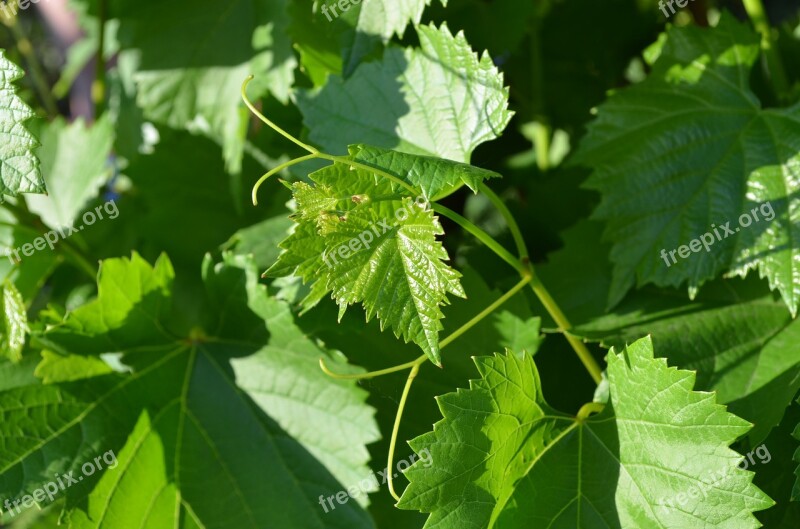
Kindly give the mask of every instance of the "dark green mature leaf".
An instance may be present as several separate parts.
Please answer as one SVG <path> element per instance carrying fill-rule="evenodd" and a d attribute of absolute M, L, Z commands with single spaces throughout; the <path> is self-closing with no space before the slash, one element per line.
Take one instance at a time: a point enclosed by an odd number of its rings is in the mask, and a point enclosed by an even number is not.
<path fill-rule="evenodd" d="M 12 281 L 27 302 L 36 297 L 48 276 L 52 273 L 53 269 L 62 259 L 56 252 L 48 251 L 40 251 L 28 256 L 23 255 L 22 248 L 25 244 L 31 244 L 40 234 L 36 231 L 19 224 L 18 219 L 10 212 L 4 209 L 0 209 L 0 247 L 2 258 L 0 262 L 0 281 Z"/>
<path fill-rule="evenodd" d="M 364 143 L 424 155 L 435 156 L 460 162 L 469 162 L 473 150 L 480 144 L 497 138 L 509 123 L 512 113 L 507 110 L 509 91 L 503 84 L 503 77 L 487 54 L 478 57 L 462 34 L 452 35 L 445 24 L 438 28 L 434 26 L 417 27 L 421 49 L 388 48 L 381 62 L 363 64 L 347 81 L 332 75 L 322 90 L 298 92 L 298 105 L 310 130 L 310 138 L 331 153 L 345 152 L 349 145 Z"/>
<path fill-rule="evenodd" d="M 4 196 L 16 196 L 20 193 L 45 193 L 45 184 L 40 171 L 39 162 L 32 150 L 39 145 L 37 141 L 24 126 L 24 122 L 34 116 L 33 111 L 17 96 L 13 83 L 23 76 L 23 71 L 5 57 L 4 50 L 0 50 L 0 200 Z"/>
<path fill-rule="evenodd" d="M 347 75 L 353 72 L 363 57 L 371 53 L 377 44 L 386 44 L 395 34 L 399 37 L 403 36 L 408 25 L 419 23 L 426 6 L 431 5 L 431 0 L 362 0 L 355 2 L 349 0 L 343 5 L 350 6 L 342 13 L 338 6 L 343 4 L 338 0 L 322 0 L 321 9 L 328 19 L 341 18 L 352 28 L 344 37 L 344 68 Z M 441 0 L 442 5 L 447 5 L 447 0 Z"/>
<path fill-rule="evenodd" d="M 583 223 L 564 233 L 565 247 L 549 257 L 550 263 L 537 268 L 538 273 L 574 325 L 572 331 L 575 335 L 610 346 L 621 347 L 645 336 L 651 336 L 659 353 L 681 368 L 697 370 L 697 389 L 716 392 L 720 402 L 728 405 L 731 411 L 756 425 L 748 434 L 752 442 L 760 442 L 780 420 L 800 386 L 800 360 L 798 342 L 800 327 L 783 304 L 756 278 L 719 280 L 708 285 L 695 301 L 689 301 L 673 290 L 650 287 L 628 295 L 611 313 L 601 316 L 611 283 L 611 267 L 607 263 L 608 247 L 600 242 L 601 230 L 597 223 Z M 555 327 L 549 321 L 544 327 Z M 594 265 L 587 269 L 586 261 Z"/>
<path fill-rule="evenodd" d="M 239 197 L 233 194 L 222 162 L 220 149 L 211 141 L 182 132 L 162 130 L 160 142 L 152 154 L 138 157 L 126 171 L 135 185 L 131 214 L 123 216 L 134 224 L 135 232 L 139 239 L 135 247 L 143 253 L 155 256 L 164 250 L 168 253 L 176 266 L 196 270 L 205 253 L 223 243 L 237 230 L 252 224 L 254 211 L 250 207 L 243 215 L 237 211 L 236 202 Z M 245 190 L 241 198 L 249 194 Z"/>
<path fill-rule="evenodd" d="M 791 497 L 792 501 L 800 501 L 800 468 L 799 466 L 795 472 L 797 477 L 797 481 L 795 483 L 793 488 Z M 794 438 L 800 441 L 800 424 L 799 422 L 796 428 L 793 433 Z M 798 447 L 794 454 L 794 461 L 800 464 L 800 447 Z"/>
<path fill-rule="evenodd" d="M 291 22 L 287 30 L 300 57 L 300 68 L 311 80 L 314 86 L 323 86 L 327 80 L 329 74 L 342 74 L 342 60 L 337 29 L 337 25 L 331 23 L 320 11 L 318 4 L 315 0 L 293 0 L 288 7 Z"/>
<path fill-rule="evenodd" d="M 763 443 L 759 444 L 740 442 L 736 450 L 747 455 L 747 463 L 741 463 L 756 473 L 753 483 L 776 501 L 776 506 L 756 514 L 766 528 L 800 527 L 800 504 L 791 500 L 792 492 L 796 479 L 796 466 L 790 463 L 799 445 L 792 435 L 800 419 L 800 406 L 793 404 L 787 410 L 779 426 L 773 429 Z"/>
<path fill-rule="evenodd" d="M 614 243 L 611 258 L 615 265 L 609 303 L 616 304 L 634 283 L 677 286 L 687 281 L 691 293 L 721 272 L 742 275 L 755 268 L 780 292 L 793 314 L 800 303 L 800 222 L 798 201 L 797 153 L 800 149 L 800 105 L 785 109 L 763 109 L 748 83 L 750 71 L 759 54 L 759 37 L 750 29 L 726 14 L 714 30 L 694 27 L 670 28 L 666 43 L 647 80 L 618 93 L 600 107 L 598 119 L 592 123 L 575 160 L 596 169 L 587 185 L 602 192 L 603 199 L 594 216 L 607 221 L 606 236 Z M 696 252 L 683 259 L 663 257 L 662 250 L 669 253 L 691 243 Z M 706 236 L 708 251 L 694 242 Z"/>
<path fill-rule="evenodd" d="M 89 127 L 81 120 L 68 124 L 62 117 L 43 127 L 40 137 L 43 145 L 39 152 L 41 167 L 49 192 L 49 196 L 26 195 L 26 201 L 30 210 L 38 214 L 44 223 L 53 229 L 73 225 L 89 200 L 97 196 L 98 192 L 111 176 L 111 168 L 108 161 L 114 138 L 114 133 L 111 120 L 106 115 Z"/>
<path fill-rule="evenodd" d="M 25 339 L 28 329 L 27 309 L 22 296 L 12 282 L 6 281 L 0 287 L 0 296 L 2 296 L 2 304 L 0 316 L 0 357 L 4 357 L 18 363 L 22 357 L 22 350 L 25 344 Z"/>
<path fill-rule="evenodd" d="M 511 353 L 476 359 L 482 379 L 470 382 L 470 389 L 442 396 L 439 401 L 444 420 L 436 424 L 433 431 L 410 442 L 415 451 L 428 450 L 434 463 L 428 469 L 418 463 L 406 472 L 411 483 L 398 506 L 432 513 L 426 527 L 481 528 L 554 527 L 563 528 L 652 528 L 759 527 L 753 513 L 774 503 L 751 483 L 752 474 L 736 467 L 742 458 L 727 447 L 750 426 L 715 403 L 713 394 L 693 392 L 694 373 L 669 368 L 664 360 L 653 358 L 652 344 L 646 338 L 608 357 L 610 401 L 599 415 L 588 417 L 583 409 L 576 419 L 553 411 L 543 399 L 537 370 L 530 356 L 520 358 Z"/>
<path fill-rule="evenodd" d="M 408 192 L 394 182 L 362 169 L 353 170 L 346 164 L 336 163 L 309 175 L 314 186 L 302 182 L 292 185 L 298 212 L 293 216 L 298 224 L 296 231 L 280 245 L 286 250 L 267 274 L 274 276 L 294 274 L 313 284 L 311 293 L 302 302 L 307 311 L 329 292 L 340 306 L 340 318 L 350 304 L 363 303 L 368 321 L 377 316 L 382 326 L 391 326 L 396 336 L 418 344 L 434 363 L 440 364 L 438 337 L 443 316 L 439 305 L 447 302 L 447 295 L 466 296 L 459 283 L 460 274 L 447 265 L 448 255 L 436 237 L 443 233 L 437 218 L 426 204 L 407 196 Z"/>
<path fill-rule="evenodd" d="M 643 298 L 638 304 L 625 302 L 620 307 L 623 312 L 600 318 L 574 329 L 575 334 L 593 340 L 600 340 L 604 346 L 622 346 L 646 335 L 651 335 L 659 351 L 681 368 L 697 370 L 698 387 L 717 392 L 719 401 L 728 405 L 731 411 L 756 424 L 750 434 L 755 442 L 762 440 L 781 419 L 786 408 L 800 387 L 800 322 L 793 320 L 783 304 L 770 295 L 734 300 L 704 296 L 702 302 L 678 303 L 665 297 L 659 300 L 651 294 L 649 307 L 642 313 L 632 312 L 633 307 L 645 308 Z"/>
<path fill-rule="evenodd" d="M 242 82 L 250 73 L 257 76 L 251 87 L 250 97 L 258 98 L 270 93 L 283 102 L 287 102 L 296 63 L 286 31 L 288 20 L 286 0 L 237 0 L 223 5 L 214 0 L 151 2 L 143 4 L 129 1 L 121 14 L 121 40 L 123 48 L 140 50 L 141 62 L 135 77 L 138 85 L 138 102 L 148 118 L 175 128 L 198 130 L 209 134 L 222 143 L 229 168 L 238 171 L 242 154 L 238 136 L 248 116 L 240 114 L 241 100 L 239 95 Z"/>
<path fill-rule="evenodd" d="M 222 246 L 226 249 L 231 249 L 234 253 L 242 255 L 252 255 L 256 265 L 260 268 L 267 268 L 277 260 L 281 252 L 279 245 L 280 241 L 284 239 L 289 232 L 293 224 L 291 220 L 284 215 L 280 215 L 239 230 Z"/>
<path fill-rule="evenodd" d="M 152 527 L 193 526 L 213 528 L 242 527 L 374 527 L 364 512 L 351 502 L 327 514 L 317 506 L 319 495 L 330 496 L 367 474 L 365 445 L 378 437 L 364 393 L 351 383 L 330 379 L 317 370 L 317 361 L 330 355 L 296 329 L 287 305 L 267 296 L 251 260 L 229 256 L 216 266 L 208 257 L 203 272 L 207 301 L 204 320 L 182 337 L 170 331 L 173 271 L 165 256 L 152 268 L 135 254 L 132 259 L 105 260 L 101 269 L 98 299 L 70 314 L 63 324 L 49 331 L 41 340 L 67 352 L 85 354 L 84 346 L 94 346 L 93 352 L 122 352 L 134 372 L 98 376 L 94 365 L 75 383 L 75 362 L 48 363 L 48 376 L 58 384 L 24 387 L 0 393 L 4 421 L 0 427 L 0 496 L 16 498 L 50 480 L 53 473 L 74 469 L 108 450 L 114 450 L 119 464 L 67 490 L 71 527 L 96 529 L 120 525 L 122 519 Z"/>

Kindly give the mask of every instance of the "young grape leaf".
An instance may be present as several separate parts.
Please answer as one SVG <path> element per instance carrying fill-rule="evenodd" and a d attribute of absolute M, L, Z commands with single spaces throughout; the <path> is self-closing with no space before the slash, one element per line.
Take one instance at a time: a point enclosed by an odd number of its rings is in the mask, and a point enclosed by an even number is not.
<path fill-rule="evenodd" d="M 75 355 L 85 355 L 84 344 L 95 343 L 93 353 L 121 352 L 132 373 L 99 374 L 94 361 L 80 380 L 76 380 L 76 362 L 47 363 L 46 371 L 53 384 L 23 387 L 0 393 L 0 406 L 4 419 L 0 425 L 0 497 L 19 498 L 53 478 L 53 474 L 79 469 L 82 463 L 113 449 L 119 463 L 67 490 L 67 507 L 71 528 L 98 529 L 135 519 L 149 527 L 170 527 L 186 524 L 202 527 L 285 527 L 316 526 L 372 528 L 373 524 L 355 501 L 327 513 L 318 505 L 320 495 L 330 496 L 368 475 L 366 444 L 379 437 L 370 408 L 364 402 L 366 394 L 351 382 L 331 379 L 317 369 L 320 356 L 337 364 L 336 370 L 354 372 L 297 330 L 287 304 L 268 297 L 251 260 L 226 254 L 221 264 L 207 258 L 203 267 L 205 298 L 202 321 L 188 322 L 189 332 L 168 315 L 186 312 L 172 295 L 173 269 L 165 256 L 152 268 L 134 253 L 133 258 L 103 261 L 96 300 L 68 315 L 65 322 L 39 337 L 45 344 Z"/>
<path fill-rule="evenodd" d="M 28 326 L 27 309 L 22 296 L 12 282 L 6 280 L 0 287 L 0 295 L 2 295 L 2 313 L 0 313 L 0 357 L 4 357 L 18 363 L 22 358 L 22 350 L 25 344 L 25 337 L 29 330 Z"/>
<path fill-rule="evenodd" d="M 0 49 L 0 201 L 4 196 L 16 196 L 20 193 L 45 193 L 46 189 L 37 158 L 32 151 L 39 143 L 24 126 L 24 122 L 34 116 L 34 112 L 17 96 L 13 82 L 23 77 L 23 71 L 5 57 L 4 50 Z"/>
<path fill-rule="evenodd" d="M 40 136 L 42 147 L 39 151 L 41 167 L 50 195 L 46 196 L 30 195 L 25 197 L 29 208 L 32 212 L 37 213 L 45 224 L 55 229 L 76 224 L 79 215 L 88 201 L 96 196 L 101 187 L 108 181 L 112 173 L 108 160 L 114 140 L 113 124 L 108 115 L 104 115 L 95 123 L 89 127 L 81 119 L 69 124 L 62 117 L 44 126 Z"/>
<path fill-rule="evenodd" d="M 396 336 L 417 344 L 436 365 L 440 363 L 438 336 L 443 316 L 439 305 L 447 302 L 447 294 L 466 296 L 459 282 L 460 274 L 446 264 L 448 254 L 436 237 L 443 233 L 437 218 L 426 204 L 405 195 L 409 193 L 394 182 L 362 169 L 351 170 L 348 164 L 337 163 L 308 175 L 314 185 L 299 182 L 292 186 L 298 210 L 293 218 L 299 226 L 280 246 L 286 250 L 266 274 L 275 277 L 293 273 L 312 285 L 312 292 L 301 303 L 307 310 L 330 292 L 340 306 L 340 319 L 350 304 L 363 303 L 368 321 L 377 316 L 382 326 L 391 326 Z"/>
<path fill-rule="evenodd" d="M 551 410 L 543 398 L 538 372 L 532 359 L 526 355 L 521 358 L 512 353 L 475 359 L 482 378 L 470 383 L 470 388 L 438 398 L 444 420 L 436 424 L 433 431 L 410 442 L 415 451 L 429 450 L 432 466 L 416 464 L 405 473 L 411 482 L 398 506 L 431 513 L 426 527 L 465 529 L 542 527 L 561 528 L 651 528 L 760 527 L 752 513 L 769 507 L 774 503 L 752 483 L 752 473 L 737 468 L 742 457 L 727 447 L 750 428 L 748 423 L 725 411 L 712 394 L 693 391 L 694 373 L 668 367 L 664 359 L 654 359 L 651 341 L 645 338 L 618 352 L 612 350 L 607 357 L 610 400 L 602 412 L 589 418 L 583 409 L 576 419 Z"/>
<path fill-rule="evenodd" d="M 409 183 L 416 188 L 421 190 L 424 196 L 431 201 L 437 201 L 442 197 L 450 194 L 465 184 L 476 194 L 479 184 L 490 178 L 498 178 L 502 176 L 495 172 L 475 167 L 471 165 L 438 158 L 408 154 L 383 148 L 364 145 L 355 145 L 349 147 L 350 158 L 387 172 Z"/>
<path fill-rule="evenodd" d="M 363 143 L 468 163 L 474 149 L 480 144 L 497 138 L 509 123 L 512 113 L 507 110 L 509 91 L 504 86 L 503 76 L 486 53 L 479 57 L 472 49 L 462 33 L 453 36 L 445 24 L 438 28 L 432 25 L 416 28 L 422 48 L 405 50 L 394 47 L 387 49 L 381 62 L 362 64 L 350 79 L 344 80 L 338 76 L 330 76 L 326 85 L 320 90 L 298 92 L 298 104 L 310 133 L 310 138 L 331 153 L 346 152 L 348 145 Z"/>
<path fill-rule="evenodd" d="M 755 268 L 781 295 L 794 315 L 800 302 L 800 203 L 797 198 L 800 105 L 779 109 L 764 109 L 748 84 L 750 72 L 759 55 L 759 38 L 749 27 L 724 13 L 717 27 L 710 30 L 693 26 L 669 28 L 666 42 L 647 80 L 617 93 L 599 108 L 598 118 L 591 124 L 575 160 L 595 169 L 587 185 L 603 195 L 594 217 L 607 221 L 606 236 L 614 243 L 611 258 L 615 265 L 609 304 L 615 305 L 633 285 L 653 284 L 676 287 L 687 281 L 691 293 L 721 272 L 742 275 Z M 708 244 L 698 244 L 703 236 Z"/>

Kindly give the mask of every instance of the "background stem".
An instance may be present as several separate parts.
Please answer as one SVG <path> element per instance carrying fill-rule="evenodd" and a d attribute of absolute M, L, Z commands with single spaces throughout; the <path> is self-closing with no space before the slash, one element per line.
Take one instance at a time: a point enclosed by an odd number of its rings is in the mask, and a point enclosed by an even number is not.
<path fill-rule="evenodd" d="M 18 17 L 14 16 L 9 18 L 2 18 L 12 33 L 15 39 L 19 50 L 28 63 L 29 69 L 30 77 L 46 111 L 50 118 L 55 118 L 59 113 L 56 101 L 53 97 L 45 75 L 34 50 L 33 46 L 18 23 Z"/>
<path fill-rule="evenodd" d="M 104 51 L 106 38 L 107 0 L 98 0 L 98 20 L 99 28 L 98 47 L 96 55 L 95 74 L 95 78 L 92 87 L 92 97 L 95 107 L 95 120 L 104 112 L 106 93 L 106 68 Z"/>
<path fill-rule="evenodd" d="M 757 31 L 761 34 L 761 47 L 763 51 L 767 66 L 768 72 L 772 81 L 774 91 L 779 100 L 783 100 L 788 95 L 789 89 L 789 85 L 783 64 L 779 53 L 772 36 L 772 30 L 762 0 L 742 0 L 748 15 Z"/>
<path fill-rule="evenodd" d="M 578 356 L 580 360 L 592 377 L 596 383 L 600 383 L 602 379 L 602 370 L 586 346 L 581 340 L 570 334 L 571 324 L 538 277 L 534 276 L 530 284 L 534 292 L 545 307 Z"/>

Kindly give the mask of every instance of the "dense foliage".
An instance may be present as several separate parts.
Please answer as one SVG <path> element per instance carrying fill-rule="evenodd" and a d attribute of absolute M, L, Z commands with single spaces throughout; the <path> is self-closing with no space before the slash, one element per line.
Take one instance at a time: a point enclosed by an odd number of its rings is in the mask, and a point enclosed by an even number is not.
<path fill-rule="evenodd" d="M 169 0 L 68 0 L 83 35 L 62 54 L 53 29 L 57 8 L 14 0 L 0 7 L 0 325 L 0 526 L 18 529 L 317 528 L 366 529 L 659 529 L 800 527 L 800 100 L 800 5 L 774 1 L 769 18 L 760 0 L 739 2 L 608 0 Z M 77 111 L 81 93 L 93 102 L 88 113 Z"/>

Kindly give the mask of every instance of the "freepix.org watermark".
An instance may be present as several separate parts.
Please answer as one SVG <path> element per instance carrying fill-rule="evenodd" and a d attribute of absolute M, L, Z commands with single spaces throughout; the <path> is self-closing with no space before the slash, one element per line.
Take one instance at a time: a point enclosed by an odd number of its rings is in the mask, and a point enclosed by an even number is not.
<path fill-rule="evenodd" d="M 676 249 L 667 252 L 666 249 L 662 249 L 660 255 L 668 268 L 677 263 L 676 252 L 681 259 L 687 259 L 692 253 L 698 253 L 704 248 L 706 252 L 710 252 L 711 248 L 715 243 L 738 233 L 742 228 L 746 228 L 762 220 L 771 221 L 775 218 L 775 212 L 770 202 L 766 202 L 757 207 L 753 208 L 750 212 L 746 212 L 739 217 L 739 226 L 734 229 L 730 227 L 731 222 L 727 222 L 719 226 L 711 225 L 712 232 L 707 232 L 698 238 L 694 239 L 687 245 L 683 245 Z M 758 217 L 760 212 L 761 218 Z"/>
<path fill-rule="evenodd" d="M 387 469 L 374 473 L 360 481 L 358 485 L 351 486 L 333 495 L 326 497 L 320 494 L 319 503 L 326 514 L 335 509 L 334 499 L 338 505 L 344 505 L 351 499 L 366 495 L 377 490 L 381 484 L 388 484 L 389 469 Z M 425 468 L 429 468 L 433 463 L 431 455 L 427 448 L 417 454 L 413 454 L 406 460 L 399 461 L 396 465 L 397 473 L 392 473 L 392 478 L 396 478 L 401 473 L 412 466 L 418 460 L 424 463 Z"/>
<path fill-rule="evenodd" d="M 676 510 L 676 502 L 681 509 L 686 506 L 691 499 L 699 499 L 702 495 L 703 499 L 707 499 L 708 495 L 708 491 L 727 480 L 734 472 L 736 468 L 743 470 L 747 470 L 757 463 L 753 456 L 757 456 L 759 464 L 768 464 L 771 460 L 771 455 L 766 445 L 762 445 L 753 450 L 746 455 L 737 467 L 728 469 L 714 473 L 710 473 L 707 477 L 709 479 L 699 481 L 698 485 L 693 485 L 678 494 L 676 494 L 670 498 L 662 498 L 659 503 L 665 511 L 668 507 Z"/>
<path fill-rule="evenodd" d="M 381 236 L 391 230 L 393 227 L 387 219 L 382 219 L 373 224 L 356 236 L 345 243 L 341 244 L 329 252 L 325 252 L 322 257 L 328 268 L 332 268 L 334 264 L 339 264 L 339 259 L 346 260 L 359 251 L 370 249 L 373 243 L 377 241 Z M 417 196 L 409 205 L 398 208 L 395 212 L 395 217 L 397 221 L 402 222 L 409 218 L 412 212 L 408 209 L 418 207 L 426 212 L 431 206 L 423 196 Z M 359 196 L 355 196 L 351 199 L 357 203 L 364 198 Z"/>
<path fill-rule="evenodd" d="M 361 4 L 362 0 L 338 0 L 330 3 L 329 5 L 323 1 L 321 8 L 322 13 L 326 16 L 329 22 L 346 12 L 354 6 Z"/>
<path fill-rule="evenodd" d="M 0 10 L 7 19 L 17 15 L 16 14 L 21 10 L 27 10 L 30 6 L 42 2 L 47 3 L 51 0 L 2 0 L 0 3 Z"/>
<path fill-rule="evenodd" d="M 676 13 L 676 9 L 672 5 L 676 3 L 679 8 L 683 8 L 687 6 L 689 2 L 695 0 L 660 0 L 658 5 L 660 10 L 663 12 L 664 16 L 668 18 Z M 670 10 L 669 14 L 666 9 L 668 6 Z"/>
<path fill-rule="evenodd" d="M 55 474 L 55 481 L 48 482 L 42 487 L 35 490 L 19 499 L 12 500 L 6 499 L 3 503 L 3 509 L 13 517 L 20 514 L 23 508 L 29 508 L 36 504 L 52 503 L 57 496 L 71 486 L 75 485 L 104 468 L 113 469 L 118 466 L 117 458 L 112 449 L 99 456 L 95 457 L 93 461 L 88 461 L 80 467 L 81 475 L 75 476 L 76 471 L 71 471 L 62 475 Z"/>
<path fill-rule="evenodd" d="M 21 252 L 23 256 L 30 257 L 36 252 L 49 247 L 52 251 L 60 240 L 65 239 L 100 220 L 104 220 L 103 211 L 109 219 L 115 219 L 120 214 L 116 204 L 112 199 L 108 201 L 92 210 L 87 211 L 82 215 L 83 225 L 62 227 L 57 230 L 52 230 L 37 238 L 31 243 L 27 243 L 15 248 L 6 250 L 5 255 L 13 264 L 17 264 L 22 261 Z"/>

